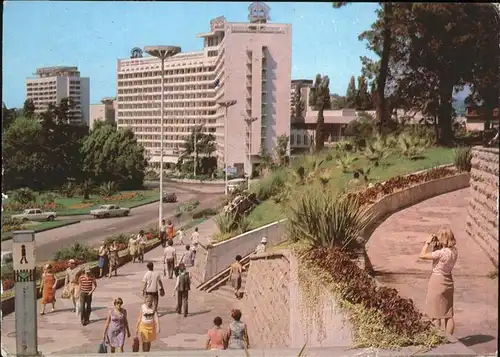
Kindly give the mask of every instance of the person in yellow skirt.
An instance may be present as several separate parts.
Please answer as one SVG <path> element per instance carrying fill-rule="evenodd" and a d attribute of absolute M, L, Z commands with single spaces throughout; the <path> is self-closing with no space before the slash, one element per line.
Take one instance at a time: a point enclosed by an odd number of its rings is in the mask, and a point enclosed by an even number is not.
<path fill-rule="evenodd" d="M 142 344 L 142 352 L 149 352 L 151 347 L 151 343 L 156 340 L 157 336 L 160 331 L 160 327 L 158 315 L 154 307 L 153 297 L 147 294 L 145 298 L 145 303 L 141 305 L 137 323 L 136 332 L 136 336 L 141 340 Z"/>

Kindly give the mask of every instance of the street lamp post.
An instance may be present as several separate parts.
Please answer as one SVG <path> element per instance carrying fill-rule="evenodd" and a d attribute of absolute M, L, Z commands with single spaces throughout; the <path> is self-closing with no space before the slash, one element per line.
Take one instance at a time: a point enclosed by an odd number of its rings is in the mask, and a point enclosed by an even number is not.
<path fill-rule="evenodd" d="M 244 120 L 247 126 L 248 138 L 247 136 L 248 143 L 247 147 L 248 153 L 248 158 L 247 156 L 248 161 L 249 169 L 247 186 L 249 191 L 250 189 L 250 181 L 252 174 L 252 168 L 251 157 L 252 151 L 251 153 L 252 147 L 252 123 L 258 119 L 257 117 L 245 117 Z"/>
<path fill-rule="evenodd" d="M 228 187 L 227 183 L 228 179 L 228 159 L 228 137 L 228 114 L 228 108 L 234 105 L 238 102 L 235 100 L 223 100 L 218 102 L 218 105 L 223 106 L 225 111 L 224 116 L 224 164 L 225 170 L 224 168 L 225 176 L 225 194 L 227 197 L 228 193 Z"/>
<path fill-rule="evenodd" d="M 194 170 L 193 168 L 194 179 L 196 179 L 197 169 L 197 164 L 198 158 L 197 147 L 198 133 L 197 131 L 199 128 L 200 132 L 203 127 L 203 124 L 195 128 L 193 133 L 194 137 L 193 139 L 194 141 L 194 166 L 193 164 Z"/>
<path fill-rule="evenodd" d="M 163 218 L 163 174 L 164 140 L 164 65 L 165 59 L 174 55 L 180 52 L 182 48 L 175 46 L 145 46 L 144 51 L 148 54 L 161 60 L 161 94 L 160 117 L 160 125 L 161 127 L 160 132 L 161 136 L 160 141 L 160 185 L 159 216 L 159 220 L 158 224 L 160 225 Z"/>

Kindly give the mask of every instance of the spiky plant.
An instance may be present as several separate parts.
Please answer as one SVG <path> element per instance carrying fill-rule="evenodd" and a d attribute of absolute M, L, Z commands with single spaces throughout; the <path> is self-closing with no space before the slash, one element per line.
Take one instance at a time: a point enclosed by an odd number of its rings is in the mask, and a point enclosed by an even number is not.
<path fill-rule="evenodd" d="M 402 155 L 407 157 L 411 160 L 415 160 L 422 156 L 422 154 L 425 150 L 430 144 L 429 139 L 425 137 L 415 135 L 411 135 L 408 133 L 404 133 L 398 136 L 398 142 L 399 146 Z"/>
<path fill-rule="evenodd" d="M 349 171 L 352 167 L 353 164 L 355 160 L 355 158 L 354 156 L 349 154 L 344 154 L 346 155 L 340 156 L 337 160 L 337 167 L 342 169 L 342 172 L 345 173 L 349 172 Z"/>
<path fill-rule="evenodd" d="M 472 155 L 471 148 L 469 147 L 460 147 L 454 150 L 454 164 L 457 169 L 461 172 L 470 172 L 471 170 L 471 165 Z"/>
<path fill-rule="evenodd" d="M 363 153 L 365 157 L 369 160 L 374 163 L 375 166 L 379 166 L 380 162 L 384 159 L 389 155 L 388 147 L 385 138 L 381 136 L 376 136 L 375 139 L 366 142 L 366 146 Z"/>
<path fill-rule="evenodd" d="M 347 252 L 352 252 L 360 248 L 357 239 L 361 233 L 367 226 L 370 221 L 371 216 L 365 208 L 362 208 L 356 200 L 328 192 L 316 186 L 310 186 L 295 200 L 290 209 L 288 215 L 288 220 L 289 238 L 294 242 L 301 241 L 313 247 L 336 247 Z"/>
<path fill-rule="evenodd" d="M 235 216 L 231 214 L 227 213 L 221 213 L 216 216 L 215 216 L 214 220 L 218 229 L 221 234 L 227 234 L 232 232 L 234 228 L 235 222 Z"/>

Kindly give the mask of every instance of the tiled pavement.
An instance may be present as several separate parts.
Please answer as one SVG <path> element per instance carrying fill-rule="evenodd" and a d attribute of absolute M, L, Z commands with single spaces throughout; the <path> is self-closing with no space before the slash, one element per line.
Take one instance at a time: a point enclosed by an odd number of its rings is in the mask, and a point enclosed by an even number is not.
<path fill-rule="evenodd" d="M 70 311 L 71 305 L 70 301 L 59 299 L 56 304 L 56 311 L 42 316 L 38 316 L 38 324 L 39 350 L 45 354 L 82 353 L 96 353 L 98 345 L 102 339 L 105 318 L 114 298 L 121 297 L 124 301 L 124 306 L 128 311 L 131 331 L 134 335 L 139 310 L 142 300 L 140 288 L 142 277 L 146 269 L 145 264 L 134 264 L 130 263 L 118 269 L 118 277 L 98 279 L 98 286 L 94 295 L 91 322 L 88 326 L 82 326 L 78 317 Z M 189 316 L 185 318 L 175 313 L 175 302 L 172 294 L 175 280 L 164 279 L 166 290 L 166 295 L 160 299 L 159 310 L 161 331 L 158 340 L 153 343 L 152 350 L 162 350 L 203 349 L 207 331 L 212 325 L 214 316 L 221 316 L 226 327 L 230 320 L 230 312 L 232 308 L 237 307 L 238 300 L 227 300 L 217 295 L 193 290 L 189 298 Z M 15 351 L 15 313 L 4 317 L 2 329 L 2 343 L 11 354 Z M 161 247 L 146 254 L 145 263 L 151 261 L 155 263 L 156 269 L 162 269 L 162 251 Z M 211 223 L 205 223 L 202 228 L 200 225 L 200 240 L 205 240 Z M 125 345 L 125 350 L 130 352 L 132 340 L 128 339 Z M 186 232 L 186 238 L 190 237 L 192 229 Z M 179 255 L 182 251 L 182 247 L 177 246 Z"/>
<path fill-rule="evenodd" d="M 498 334 L 498 279 L 491 279 L 487 275 L 495 269 L 491 262 L 476 243 L 465 232 L 466 208 L 469 198 L 469 189 L 467 188 L 429 199 L 392 215 L 376 229 L 368 244 L 368 254 L 380 281 L 387 285 L 398 289 L 402 296 L 413 299 L 418 307 L 423 310 L 428 279 L 431 271 L 431 263 L 417 259 L 420 249 L 430 233 L 435 232 L 442 226 L 449 226 L 455 234 L 459 256 L 453 273 L 455 284 L 455 307 L 456 337 L 478 354 L 493 353 L 497 350 Z"/>

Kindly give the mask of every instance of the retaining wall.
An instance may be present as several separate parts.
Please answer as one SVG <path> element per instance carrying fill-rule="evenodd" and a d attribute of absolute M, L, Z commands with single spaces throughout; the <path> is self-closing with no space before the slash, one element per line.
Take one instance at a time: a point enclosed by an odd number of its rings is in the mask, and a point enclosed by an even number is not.
<path fill-rule="evenodd" d="M 203 282 L 206 281 L 221 271 L 225 269 L 233 262 L 236 255 L 244 256 L 253 252 L 263 237 L 267 237 L 268 246 L 272 246 L 277 244 L 283 240 L 283 234 L 285 230 L 285 220 L 281 220 L 245 233 L 222 242 L 207 246 L 202 253 L 203 258 L 199 260 L 201 265 L 205 265 L 201 278 Z"/>
<path fill-rule="evenodd" d="M 499 197 L 499 173 L 500 151 L 498 148 L 486 148 L 478 146 L 472 149 L 472 165 L 470 181 L 471 199 L 468 206 L 468 215 L 466 225 L 466 230 L 469 235 L 484 251 L 495 266 L 498 266 L 499 249 L 498 251 L 499 237 L 498 229 L 499 215 L 498 201 Z"/>

